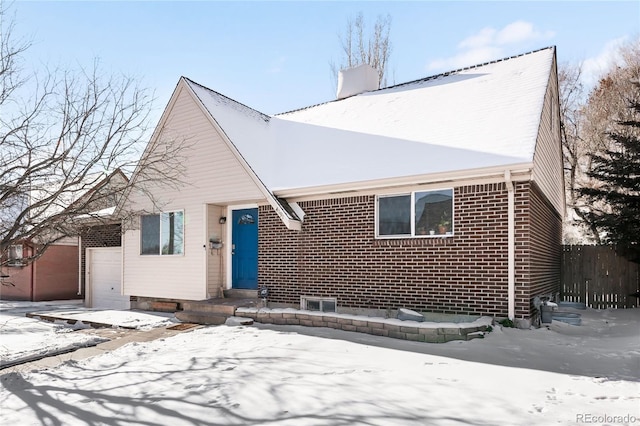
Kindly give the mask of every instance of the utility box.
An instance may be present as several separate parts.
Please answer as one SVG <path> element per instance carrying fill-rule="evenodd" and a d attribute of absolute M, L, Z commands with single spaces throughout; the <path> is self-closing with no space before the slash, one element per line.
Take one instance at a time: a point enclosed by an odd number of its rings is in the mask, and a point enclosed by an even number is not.
<path fill-rule="evenodd" d="M 541 323 L 546 324 L 548 324 L 552 322 L 554 308 L 555 307 L 544 304 L 540 306 L 541 314 Z"/>

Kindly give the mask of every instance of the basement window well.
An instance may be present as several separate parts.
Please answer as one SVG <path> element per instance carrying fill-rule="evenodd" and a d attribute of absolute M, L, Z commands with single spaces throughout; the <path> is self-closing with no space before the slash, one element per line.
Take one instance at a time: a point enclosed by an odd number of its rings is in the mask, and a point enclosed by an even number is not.
<path fill-rule="evenodd" d="M 336 312 L 337 301 L 336 298 L 324 298 L 301 296 L 301 309 L 304 310 L 323 312 Z"/>

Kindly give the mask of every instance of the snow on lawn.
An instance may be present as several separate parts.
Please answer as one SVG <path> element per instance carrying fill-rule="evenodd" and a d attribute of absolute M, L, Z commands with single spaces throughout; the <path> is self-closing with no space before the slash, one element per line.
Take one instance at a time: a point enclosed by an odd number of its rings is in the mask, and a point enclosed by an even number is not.
<path fill-rule="evenodd" d="M 172 321 L 174 313 L 150 312 L 144 312 L 124 310 L 95 310 L 83 308 L 82 309 L 72 310 L 39 311 L 37 315 L 48 316 L 54 316 L 63 320 L 74 322 L 75 321 L 79 324 L 102 324 L 132 329 L 145 330 L 153 328 L 168 326 L 175 324 L 176 320 Z"/>
<path fill-rule="evenodd" d="M 481 360 L 500 353 L 503 344 L 519 332 L 543 347 L 546 338 L 560 335 L 565 330 L 494 331 L 484 339 L 443 344 L 419 344 L 366 335 L 370 341 L 390 345 L 385 347 L 295 333 L 286 328 L 217 326 L 204 328 L 148 343 L 131 343 L 111 352 L 78 362 L 68 362 L 56 368 L 29 373 L 11 373 L 0 376 L 0 424 L 129 425 L 232 425 L 236 424 L 321 425 L 411 425 L 459 425 L 538 425 L 588 423 L 640 423 L 640 382 L 555 372 L 469 361 L 397 349 L 393 344 L 465 352 Z M 621 331 L 603 335 L 603 339 L 615 342 L 624 336 L 623 351 L 637 335 L 637 329 L 623 321 Z M 551 346 L 551 350 L 564 353 L 567 363 L 572 352 L 586 352 L 586 348 Z M 527 359 L 526 343 L 519 348 L 519 357 Z M 564 338 L 575 343 L 585 336 L 573 338 L 566 332 Z M 576 327 L 570 332 L 588 334 L 589 330 Z M 539 359 L 535 368 L 544 367 Z"/>
<path fill-rule="evenodd" d="M 97 311 L 84 308 L 76 301 L 46 302 L 18 302 L 0 301 L 0 367 L 27 360 L 36 359 L 43 356 L 48 356 L 82 347 L 93 346 L 108 339 L 89 333 L 81 333 L 73 332 L 79 329 L 90 328 L 85 323 L 96 322 L 143 329 L 167 325 L 171 322 L 164 316 L 126 311 Z M 26 317 L 25 314 L 34 312 L 43 315 L 53 316 L 77 322 L 73 325 L 65 321 L 58 321 L 54 323 Z"/>

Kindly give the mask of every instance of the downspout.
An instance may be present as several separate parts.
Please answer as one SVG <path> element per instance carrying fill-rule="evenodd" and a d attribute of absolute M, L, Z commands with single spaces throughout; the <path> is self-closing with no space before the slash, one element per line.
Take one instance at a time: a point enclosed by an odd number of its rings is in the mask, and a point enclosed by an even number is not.
<path fill-rule="evenodd" d="M 514 186 L 511 178 L 511 174 L 510 170 L 506 170 L 504 174 L 505 183 L 508 193 L 508 318 L 513 321 L 515 317 L 515 205 Z"/>
<path fill-rule="evenodd" d="M 35 294 L 35 280 L 36 276 L 35 272 L 36 264 L 37 260 L 35 260 L 31 262 L 30 267 L 30 293 L 29 300 L 32 301 L 36 301 L 34 300 Z M 31 250 L 30 254 L 31 256 L 35 256 L 35 248 L 31 246 Z"/>
<path fill-rule="evenodd" d="M 83 253 L 82 246 L 82 237 L 78 235 L 78 267 L 79 265 L 78 274 L 78 289 L 77 294 L 78 296 L 82 295 L 82 251 Z"/>

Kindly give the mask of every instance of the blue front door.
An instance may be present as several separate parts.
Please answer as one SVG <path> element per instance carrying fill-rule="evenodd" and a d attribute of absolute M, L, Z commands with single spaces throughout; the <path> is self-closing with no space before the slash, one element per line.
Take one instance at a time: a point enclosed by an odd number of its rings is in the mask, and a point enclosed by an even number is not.
<path fill-rule="evenodd" d="M 257 289 L 258 285 L 258 208 L 252 209 L 233 210 L 232 215 L 232 287 L 236 289 Z"/>

